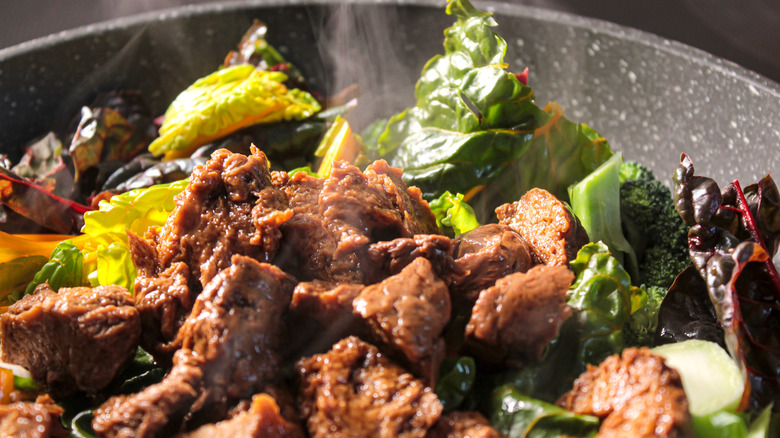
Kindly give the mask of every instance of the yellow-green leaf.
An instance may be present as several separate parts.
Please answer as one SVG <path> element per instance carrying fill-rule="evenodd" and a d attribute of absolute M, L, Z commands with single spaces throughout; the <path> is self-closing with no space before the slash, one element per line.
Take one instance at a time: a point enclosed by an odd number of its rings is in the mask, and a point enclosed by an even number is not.
<path fill-rule="evenodd" d="M 288 89 L 283 83 L 288 77 L 282 72 L 260 70 L 251 65 L 238 65 L 222 69 L 198 80 L 180 94 L 167 109 L 159 137 L 150 144 L 149 151 L 156 155 L 165 155 L 165 160 L 188 156 L 199 146 L 251 125 L 286 120 L 301 120 L 309 117 L 320 110 L 320 105 L 310 94 L 298 89 Z"/>

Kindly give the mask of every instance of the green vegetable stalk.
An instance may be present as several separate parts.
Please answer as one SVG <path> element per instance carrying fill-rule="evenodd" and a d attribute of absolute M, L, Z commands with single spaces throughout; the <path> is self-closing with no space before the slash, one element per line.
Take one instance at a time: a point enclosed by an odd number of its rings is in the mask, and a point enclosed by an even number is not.
<path fill-rule="evenodd" d="M 635 251 L 623 234 L 621 220 L 620 185 L 619 173 L 622 162 L 621 154 L 617 153 L 581 181 L 572 186 L 568 190 L 573 213 L 580 221 L 592 242 L 604 242 L 609 248 L 613 255 L 631 274 L 631 278 L 639 278 L 638 262 Z"/>

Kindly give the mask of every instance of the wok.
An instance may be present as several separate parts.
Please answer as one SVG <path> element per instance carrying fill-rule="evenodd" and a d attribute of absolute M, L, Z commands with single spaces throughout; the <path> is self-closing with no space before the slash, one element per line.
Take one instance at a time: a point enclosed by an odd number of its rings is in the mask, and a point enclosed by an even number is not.
<path fill-rule="evenodd" d="M 348 81 L 358 81 L 363 89 L 363 102 L 373 103 L 371 117 L 386 115 L 413 103 L 412 86 L 426 60 L 441 51 L 442 31 L 453 20 L 443 12 L 442 2 L 430 0 L 381 1 L 271 0 L 262 2 L 232 2 L 191 6 L 134 16 L 71 30 L 0 50 L 0 151 L 17 159 L 21 145 L 66 122 L 99 91 L 119 87 L 140 89 L 156 113 L 161 114 L 172 99 L 192 81 L 214 70 L 256 17 L 269 24 L 269 41 L 302 70 L 315 88 L 328 93 Z M 748 70 L 685 45 L 598 20 L 507 3 L 477 2 L 476 6 L 495 12 L 499 33 L 507 40 L 510 68 L 517 72 L 528 66 L 538 105 L 555 99 L 565 108 L 570 119 L 589 123 L 627 157 L 647 164 L 664 180 L 668 180 L 682 152 L 687 152 L 696 164 L 697 171 L 724 181 L 739 178 L 750 182 L 778 168 L 780 147 L 780 85 Z M 337 17 L 364 17 L 355 21 L 362 32 L 327 38 L 328 26 Z M 357 58 L 350 78 L 335 77 L 346 58 Z M 353 46 L 355 40 L 368 41 L 368 47 Z"/>

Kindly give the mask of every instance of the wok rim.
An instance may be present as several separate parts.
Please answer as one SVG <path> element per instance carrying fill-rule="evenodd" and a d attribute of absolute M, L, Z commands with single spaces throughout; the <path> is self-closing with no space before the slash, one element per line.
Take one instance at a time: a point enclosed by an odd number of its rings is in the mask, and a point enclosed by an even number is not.
<path fill-rule="evenodd" d="M 512 3 L 508 1 L 488 1 L 474 0 L 475 5 L 491 12 L 508 16 L 530 18 L 538 21 L 564 25 L 585 30 L 642 45 L 689 61 L 742 81 L 772 95 L 780 100 L 780 84 L 762 75 L 723 58 L 718 57 L 700 49 L 638 29 L 571 13 Z M 82 38 L 128 28 L 146 23 L 157 21 L 175 20 L 184 17 L 213 14 L 250 8 L 271 8 L 287 6 L 319 6 L 337 3 L 333 0 L 244 0 L 240 1 L 223 1 L 174 7 L 117 18 L 77 27 L 27 41 L 0 50 L 0 65 L 8 60 L 54 46 L 67 43 Z M 347 4 L 417 6 L 435 8 L 442 8 L 442 0 L 338 0 Z"/>

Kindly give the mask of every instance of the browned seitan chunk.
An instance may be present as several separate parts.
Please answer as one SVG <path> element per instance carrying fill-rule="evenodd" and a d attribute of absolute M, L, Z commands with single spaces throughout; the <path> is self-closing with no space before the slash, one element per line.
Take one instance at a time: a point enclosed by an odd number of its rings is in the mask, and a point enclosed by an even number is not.
<path fill-rule="evenodd" d="M 0 436 L 7 437 L 41 438 L 60 437 L 69 436 L 60 421 L 60 416 L 65 411 L 59 406 L 47 395 L 38 397 L 34 402 L 26 402 L 22 401 L 5 404 L 0 404 Z"/>
<path fill-rule="evenodd" d="M 590 366 L 574 383 L 573 389 L 558 400 L 558 405 L 579 414 L 594 415 L 603 420 L 597 436 L 602 438 L 613 437 L 675 437 L 690 436 L 691 426 L 687 400 L 680 377 L 676 370 L 666 365 L 662 357 L 654 354 L 647 348 L 627 348 L 619 355 L 610 356 L 597 367 Z"/>
<path fill-rule="evenodd" d="M 528 246 L 520 235 L 507 225 L 497 224 L 486 224 L 478 227 L 457 237 L 453 242 L 453 256 L 457 265 L 468 274 L 455 278 L 451 286 L 453 297 L 457 297 L 467 303 L 469 310 L 476 300 L 480 291 L 494 285 L 497 280 L 507 275 L 517 272 L 526 272 L 534 265 Z"/>
<path fill-rule="evenodd" d="M 248 156 L 221 149 L 214 152 L 206 164 L 196 167 L 186 189 L 176 197 L 176 206 L 159 232 L 151 232 L 146 240 L 130 235 L 129 242 L 134 262 L 139 268 L 135 288 L 136 303 L 142 317 L 144 331 L 143 346 L 159 360 L 167 361 L 180 346 L 176 338 L 179 328 L 189 313 L 198 293 L 218 272 L 230 266 L 231 257 L 236 254 L 243 255 L 262 261 L 270 261 L 277 251 L 281 237 L 279 226 L 293 214 L 287 209 L 285 194 L 272 185 L 268 160 L 262 152 L 252 147 L 252 155 Z"/>
<path fill-rule="evenodd" d="M 501 434 L 489 424 L 488 420 L 478 412 L 470 411 L 455 411 L 442 416 L 440 419 L 428 433 L 426 438 L 501 438 Z"/>
<path fill-rule="evenodd" d="M 512 367 L 520 367 L 539 359 L 547 345 L 557 336 L 561 325 L 571 314 L 571 310 L 567 304 L 566 294 L 574 278 L 573 272 L 563 266 L 548 266 L 540 265 L 531 269 L 526 273 L 515 273 L 498 280 L 495 285 L 481 292 L 472 311 L 471 318 L 466 328 L 466 348 L 482 362 L 493 365 L 506 365 Z"/>
<path fill-rule="evenodd" d="M 435 275 L 432 265 L 426 258 L 417 258 L 397 274 L 379 283 L 365 287 L 353 302 L 353 310 L 366 320 L 372 330 L 374 338 L 394 358 L 431 384 L 435 384 L 439 367 L 444 355 L 444 340 L 441 335 L 450 318 L 451 307 L 449 293 L 445 283 Z"/>
<path fill-rule="evenodd" d="M 452 242 L 447 236 L 426 234 L 418 234 L 409 238 L 399 238 L 389 241 L 378 242 L 371 245 L 368 250 L 367 266 L 366 283 L 371 284 L 379 282 L 390 276 L 398 273 L 418 257 L 426 258 L 430 261 L 436 275 L 447 283 L 451 282 L 453 278 L 465 273 L 454 261 L 452 255 Z"/>
<path fill-rule="evenodd" d="M 316 178 L 300 172 L 291 177 L 277 176 L 273 182 L 286 193 L 293 215 L 281 228 L 283 235 L 282 247 L 275 263 L 301 280 L 317 280 L 365 284 L 369 281 L 364 264 L 368 247 L 371 243 L 403 237 L 410 238 L 419 233 L 432 234 L 438 231 L 433 214 L 417 189 L 406 187 L 400 177 L 400 170 L 389 167 L 385 162 L 377 162 L 369 166 L 364 174 L 356 167 L 341 161 L 335 161 L 329 178 Z"/>
<path fill-rule="evenodd" d="M 442 406 L 432 389 L 389 360 L 374 347 L 353 336 L 339 342 L 327 353 L 306 358 L 298 362 L 297 369 L 302 383 L 299 395 L 302 415 L 307 419 L 308 432 L 312 438 L 370 437 L 383 437 L 423 438 L 431 426 L 437 422 L 442 412 Z"/>
<path fill-rule="evenodd" d="M 141 322 L 131 297 L 123 287 L 112 286 L 61 288 L 56 293 L 45 284 L 37 287 L 33 295 L 27 295 L 9 307 L 8 311 L 0 315 L 0 329 L 2 333 L 1 352 L 3 361 L 20 365 L 28 369 L 36 381 L 48 388 L 52 394 L 62 397 L 81 391 L 95 393 L 105 388 L 132 358 L 136 351 L 141 333 Z"/>
<path fill-rule="evenodd" d="M 267 394 L 259 394 L 252 397 L 251 407 L 247 411 L 241 412 L 229 419 L 213 424 L 207 424 L 191 432 L 177 435 L 177 438 L 282 438 L 286 437 L 295 438 L 304 438 L 304 433 L 298 426 L 288 422 L 280 413 L 280 409 L 274 398 Z"/>
<path fill-rule="evenodd" d="M 519 233 L 530 246 L 536 262 L 553 266 L 562 265 L 567 266 L 569 262 L 575 258 L 579 249 L 589 241 L 587 234 L 576 218 L 569 210 L 566 205 L 549 192 L 543 189 L 535 188 L 526 193 L 519 201 L 500 206 L 495 210 L 500 223 L 507 225 Z"/>
<path fill-rule="evenodd" d="M 281 360 L 278 353 L 283 327 L 282 321 L 291 299 L 294 280 L 275 266 L 259 262 L 247 257 L 237 255 L 232 257 L 232 265 L 215 276 L 197 299 L 190 314 L 181 329 L 182 347 L 176 354 L 172 370 L 161 382 L 133 395 L 109 399 L 96 413 L 93 426 L 101 435 L 111 437 L 156 436 L 178 432 L 185 415 L 190 415 L 193 422 L 206 422 L 222 419 L 232 405 L 259 392 L 277 377 Z"/>

